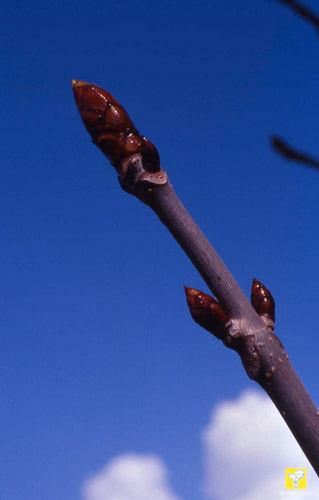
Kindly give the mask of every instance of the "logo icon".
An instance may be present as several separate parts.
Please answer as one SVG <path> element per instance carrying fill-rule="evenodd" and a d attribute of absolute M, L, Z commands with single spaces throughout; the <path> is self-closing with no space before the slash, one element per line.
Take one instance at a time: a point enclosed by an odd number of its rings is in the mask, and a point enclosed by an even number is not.
<path fill-rule="evenodd" d="M 286 489 L 306 489 L 306 477 L 307 479 L 306 469 L 299 469 L 287 468 L 289 469 L 285 469 L 286 485 Z"/>

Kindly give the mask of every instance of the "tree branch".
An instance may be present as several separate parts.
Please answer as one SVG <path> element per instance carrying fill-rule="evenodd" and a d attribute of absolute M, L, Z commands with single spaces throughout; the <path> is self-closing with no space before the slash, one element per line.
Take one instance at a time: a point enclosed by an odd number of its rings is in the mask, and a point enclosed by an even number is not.
<path fill-rule="evenodd" d="M 274 150 L 282 156 L 288 160 L 295 161 L 299 163 L 302 163 L 306 165 L 315 168 L 317 171 L 319 168 L 319 160 L 316 159 L 305 153 L 298 151 L 288 144 L 278 136 L 271 136 L 271 144 Z"/>
<path fill-rule="evenodd" d="M 282 344 L 272 330 L 274 318 L 270 293 L 258 282 L 253 284 L 253 303 L 256 311 L 251 305 L 235 280 L 216 252 L 191 217 L 176 195 L 168 181 L 166 172 L 160 168 L 157 150 L 145 137 L 141 136 L 122 107 L 115 98 L 101 88 L 77 81 L 72 81 L 75 98 L 83 121 L 94 142 L 109 159 L 119 174 L 119 182 L 124 190 L 135 196 L 152 209 L 183 249 L 198 270 L 212 292 L 217 297 L 218 302 L 201 292 L 192 292 L 187 288 L 188 303 L 195 304 L 196 293 L 206 295 L 206 299 L 198 302 L 200 310 L 198 315 L 204 315 L 205 319 L 203 326 L 211 331 L 229 347 L 239 354 L 248 376 L 259 384 L 272 399 L 319 476 L 319 413 L 293 368 Z M 208 312 L 201 310 L 206 305 L 210 308 Z M 267 314 L 270 321 L 264 321 Z"/>
<path fill-rule="evenodd" d="M 299 16 L 303 18 L 307 21 L 314 25 L 317 30 L 319 29 L 319 16 L 313 12 L 307 7 L 294 0 L 276 0 L 276 1 L 285 5 L 289 7 L 299 15 Z"/>
<path fill-rule="evenodd" d="M 284 157 L 289 160 L 295 161 L 317 169 L 319 168 L 319 160 L 316 159 L 305 153 L 300 152 L 293 148 L 280 138 L 276 136 L 273 136 L 270 138 L 273 149 L 278 153 Z M 277 2 L 282 3 L 288 6 L 294 10 L 298 15 L 304 18 L 309 22 L 315 25 L 316 29 L 319 30 L 319 16 L 315 14 L 307 7 L 294 0 L 276 0 Z"/>

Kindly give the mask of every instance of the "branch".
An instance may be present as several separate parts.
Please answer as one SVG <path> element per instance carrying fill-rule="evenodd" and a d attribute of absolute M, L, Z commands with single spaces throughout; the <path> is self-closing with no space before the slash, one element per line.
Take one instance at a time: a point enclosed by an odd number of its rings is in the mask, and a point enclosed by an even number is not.
<path fill-rule="evenodd" d="M 299 16 L 303 18 L 307 21 L 314 25 L 317 30 L 319 29 L 319 16 L 313 12 L 307 7 L 294 0 L 275 0 L 278 2 L 286 5 L 296 12 Z"/>
<path fill-rule="evenodd" d="M 288 160 L 295 161 L 306 165 L 315 168 L 317 171 L 319 168 L 319 160 L 316 159 L 305 153 L 298 151 L 277 136 L 271 136 L 271 143 L 274 150 Z"/>
<path fill-rule="evenodd" d="M 319 160 L 316 159 L 305 153 L 300 152 L 296 150 L 292 147 L 286 143 L 280 138 L 276 136 L 272 136 L 271 139 L 272 147 L 281 155 L 287 159 L 301 163 L 317 169 L 319 168 Z M 309 22 L 315 25 L 316 29 L 319 30 L 319 16 L 314 13 L 308 8 L 294 0 L 276 0 L 277 2 L 282 3 L 288 6 L 294 10 L 297 14 L 305 19 Z"/>
<path fill-rule="evenodd" d="M 272 330 L 274 321 L 274 308 L 268 291 L 258 282 L 253 283 L 253 308 L 235 280 L 218 255 L 175 194 L 165 171 L 161 169 L 157 150 L 146 138 L 140 135 L 124 109 L 111 94 L 96 86 L 73 80 L 72 84 L 76 102 L 85 126 L 90 134 L 93 141 L 108 158 L 118 173 L 121 187 L 127 192 L 135 196 L 153 210 L 183 249 L 199 272 L 218 301 L 201 292 L 186 289 L 189 305 L 192 300 L 194 306 L 199 305 L 200 310 L 199 315 L 205 318 L 203 326 L 214 332 L 216 337 L 222 340 L 226 346 L 236 351 L 240 356 L 244 367 L 249 377 L 257 382 L 270 396 L 319 476 L 319 413 L 293 368 L 282 344 Z"/>

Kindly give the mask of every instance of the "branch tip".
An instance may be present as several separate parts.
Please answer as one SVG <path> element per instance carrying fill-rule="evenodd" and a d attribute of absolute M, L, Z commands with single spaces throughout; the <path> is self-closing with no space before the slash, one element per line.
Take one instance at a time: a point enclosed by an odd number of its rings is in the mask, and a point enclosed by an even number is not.
<path fill-rule="evenodd" d="M 193 288 L 188 287 L 184 285 L 184 289 L 187 297 L 194 297 L 198 292 L 199 291 Z"/>
<path fill-rule="evenodd" d="M 81 87 L 88 85 L 89 85 L 88 83 L 83 81 L 79 80 L 72 79 L 71 82 L 72 88 Z"/>
<path fill-rule="evenodd" d="M 145 137 L 139 133 L 128 114 L 121 104 L 107 91 L 97 86 L 78 80 L 71 80 L 72 86 L 76 103 L 84 125 L 91 137 L 93 142 L 109 160 L 122 178 L 127 173 L 122 164 L 127 165 L 130 158 L 136 157 L 137 153 L 141 155 L 142 165 L 143 169 L 149 173 L 155 173 L 160 171 L 160 160 L 158 152 L 155 146 Z"/>

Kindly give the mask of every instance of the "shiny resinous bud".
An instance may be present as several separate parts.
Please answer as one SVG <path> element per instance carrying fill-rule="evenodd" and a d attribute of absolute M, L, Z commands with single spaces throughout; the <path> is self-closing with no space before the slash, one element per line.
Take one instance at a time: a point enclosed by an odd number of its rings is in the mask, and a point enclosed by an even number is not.
<path fill-rule="evenodd" d="M 251 295 L 251 303 L 255 310 L 259 316 L 269 318 L 275 323 L 275 302 L 269 290 L 260 282 L 256 279 L 254 279 L 252 284 Z"/>
<path fill-rule="evenodd" d="M 141 154 L 143 166 L 147 172 L 156 172 L 160 170 L 160 161 L 158 151 L 152 143 L 138 132 L 126 111 L 112 95 L 100 87 L 82 81 L 72 80 L 72 86 L 76 103 L 80 113 L 83 122 L 94 143 L 109 160 L 114 167 L 118 169 L 123 161 L 130 155 Z"/>
<path fill-rule="evenodd" d="M 201 291 L 191 288 L 185 287 L 186 297 L 189 309 L 194 321 L 214 335 L 218 338 L 223 339 L 225 336 L 227 330 L 226 325 L 230 319 L 216 299 Z"/>

